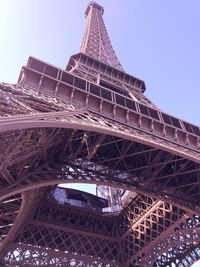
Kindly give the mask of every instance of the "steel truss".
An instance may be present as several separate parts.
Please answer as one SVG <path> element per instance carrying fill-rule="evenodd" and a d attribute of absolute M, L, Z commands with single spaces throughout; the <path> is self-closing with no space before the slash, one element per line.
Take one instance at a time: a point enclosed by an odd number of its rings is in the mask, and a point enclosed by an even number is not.
<path fill-rule="evenodd" d="M 200 173 L 200 128 L 160 111 L 143 93 L 146 88 L 144 82 L 124 72 L 110 43 L 103 20 L 103 8 L 92 1 L 86 11 L 87 23 L 80 53 L 71 57 L 66 70 L 62 70 L 32 57 L 29 58 L 27 65 L 23 67 L 17 85 L 0 84 L 0 256 L 1 266 L 71 266 L 90 267 L 177 266 L 189 266 L 199 258 Z M 117 213 L 107 214 L 97 210 L 83 209 L 58 202 L 52 193 L 58 184 L 73 182 L 91 183 L 129 190 L 128 195 L 122 204 L 123 209 Z"/>
<path fill-rule="evenodd" d="M 51 109 L 42 116 L 36 106 L 29 116 L 30 109 L 26 108 L 23 122 L 27 120 L 49 121 L 61 119 L 65 121 L 79 124 L 79 129 L 37 128 L 6 131 L 2 133 L 2 147 L 5 147 L 1 156 L 3 161 L 1 176 L 1 195 L 2 199 L 36 188 L 53 185 L 58 183 L 70 181 L 84 181 L 110 185 L 129 189 L 138 193 L 132 204 L 123 211 L 121 217 L 117 218 L 120 227 L 112 226 L 101 239 L 93 229 L 92 236 L 97 236 L 93 240 L 88 232 L 83 237 L 81 227 L 87 216 L 79 224 L 80 234 L 71 233 L 65 223 L 65 229 L 54 229 L 55 221 L 49 228 L 49 223 L 32 220 L 30 221 L 19 239 L 13 239 L 15 235 L 2 234 L 4 245 L 8 251 L 8 240 L 15 240 L 12 246 L 13 250 L 7 253 L 5 258 L 8 265 L 15 261 L 12 255 L 18 255 L 20 250 L 23 256 L 20 261 L 24 263 L 23 257 L 30 258 L 26 255 L 38 254 L 42 257 L 39 251 L 43 251 L 47 247 L 53 251 L 56 247 L 60 249 L 64 245 L 63 250 L 73 254 L 75 247 L 80 247 L 79 255 L 92 257 L 96 259 L 101 258 L 101 264 L 123 265 L 123 263 L 137 265 L 146 254 L 150 253 L 152 245 L 157 243 L 160 238 L 168 233 L 173 233 L 175 226 L 186 219 L 186 214 L 198 213 L 198 195 L 199 164 L 193 161 L 154 147 L 111 135 L 80 129 L 81 123 L 96 124 L 102 123 L 102 127 L 113 128 L 114 124 L 99 117 L 88 113 L 68 104 L 59 103 L 58 113 L 60 117 L 55 116 L 54 112 L 51 116 Z M 33 250 L 29 251 L 22 249 L 22 245 L 32 244 Z M 95 244 L 96 248 L 95 253 L 90 246 L 90 254 L 87 256 L 88 248 L 87 244 Z M 67 236 L 70 241 L 71 247 L 61 243 Z M 16 118 L 2 119 L 9 125 Z M 115 234 L 114 240 L 107 238 L 112 230 Z M 103 229 L 104 221 L 99 221 L 98 229 Z M 48 97 L 44 105 L 52 107 Z M 48 241 L 44 239 L 44 230 L 47 231 Z M 58 240 L 52 243 L 53 236 L 59 236 Z M 41 239 L 32 238 L 37 232 Z M 125 129 L 115 124 L 118 131 Z M 93 224 L 91 220 L 86 227 L 90 228 Z M 29 104 L 32 96 L 29 89 Z M 150 195 L 144 198 L 140 193 Z M 179 208 L 186 207 L 186 212 Z M 21 114 L 16 119 L 21 120 Z M 52 214 L 48 209 L 46 214 Z M 29 259 L 32 265 L 36 263 Z M 9 223 L 7 229 L 11 231 Z M 169 203 L 173 200 L 174 206 Z M 84 266 L 85 260 L 80 263 Z M 62 258 L 54 260 L 59 262 Z M 14 86 L 9 89 L 14 91 Z M 66 259 L 63 253 L 62 259 Z M 49 254 L 44 251 L 44 255 Z M 34 256 L 34 261 L 38 257 Z"/>

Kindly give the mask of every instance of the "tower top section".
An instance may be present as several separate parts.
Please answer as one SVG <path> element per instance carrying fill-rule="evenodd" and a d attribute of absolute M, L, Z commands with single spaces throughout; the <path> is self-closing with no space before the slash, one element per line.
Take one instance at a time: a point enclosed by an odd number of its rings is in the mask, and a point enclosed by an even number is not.
<path fill-rule="evenodd" d="M 95 2 L 93 1 L 91 1 L 89 5 L 88 4 L 85 14 L 86 19 L 89 13 L 91 8 L 95 8 L 99 10 L 102 14 L 102 16 L 104 12 L 104 8 Z"/>
<path fill-rule="evenodd" d="M 85 31 L 81 45 L 81 49 L 80 50 L 82 53 L 87 55 L 104 63 L 120 70 L 123 71 L 123 69 L 116 55 L 109 38 L 103 19 L 104 8 L 95 2 L 93 0 L 88 6 L 85 13 L 86 21 Z"/>

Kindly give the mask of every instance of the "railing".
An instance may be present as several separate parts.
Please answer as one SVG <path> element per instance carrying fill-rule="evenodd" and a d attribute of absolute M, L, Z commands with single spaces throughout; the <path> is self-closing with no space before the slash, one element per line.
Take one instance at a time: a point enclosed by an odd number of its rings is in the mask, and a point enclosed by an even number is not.
<path fill-rule="evenodd" d="M 134 124 L 138 128 L 142 129 L 149 132 L 167 139 L 170 139 L 176 143 L 178 142 L 185 146 L 192 145 L 192 148 L 199 151 L 200 141 L 200 129 L 199 127 L 184 121 L 148 106 L 140 103 L 132 99 L 105 87 L 85 80 L 77 76 L 50 65 L 37 59 L 30 57 L 27 66 L 23 67 L 18 83 L 36 90 L 40 93 L 50 95 L 61 100 L 68 101 L 81 107 L 87 108 L 89 110 L 127 124 L 130 126 Z"/>

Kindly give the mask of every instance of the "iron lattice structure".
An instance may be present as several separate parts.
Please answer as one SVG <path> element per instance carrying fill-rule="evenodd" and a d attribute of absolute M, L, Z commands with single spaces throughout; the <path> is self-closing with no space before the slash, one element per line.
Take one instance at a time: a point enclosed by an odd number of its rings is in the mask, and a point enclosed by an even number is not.
<path fill-rule="evenodd" d="M 180 266 L 189 266 L 199 258 L 200 227 L 200 128 L 187 122 L 180 120 L 161 111 L 148 99 L 144 96 L 145 82 L 126 73 L 121 66 L 110 43 L 103 20 L 103 8 L 92 1 L 86 11 L 86 28 L 81 48 L 81 52 L 71 57 L 65 71 L 30 56 L 26 66 L 22 68 L 17 85 L 0 83 L 0 145 L 1 149 L 0 162 L 0 254 L 1 266 L 76 266 L 86 267 Z M 58 201 L 53 192 L 58 184 L 72 182 L 93 183 L 128 190 L 123 203 L 123 209 L 117 213 L 103 213 L 100 209 L 82 208 Z M 62 195 L 68 194 L 64 190 Z M 79 194 L 80 199 L 85 197 Z"/>

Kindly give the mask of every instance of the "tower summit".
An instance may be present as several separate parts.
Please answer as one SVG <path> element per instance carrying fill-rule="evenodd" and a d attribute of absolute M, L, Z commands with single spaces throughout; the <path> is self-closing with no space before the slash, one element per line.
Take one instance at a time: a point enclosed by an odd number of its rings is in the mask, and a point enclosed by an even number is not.
<path fill-rule="evenodd" d="M 85 54 L 92 57 L 93 58 L 105 63 L 113 67 L 123 71 L 123 69 L 116 55 L 109 38 L 103 19 L 103 15 L 104 11 L 103 7 L 94 2 L 91 2 L 88 6 L 85 13 L 86 21 L 85 31 L 84 34 L 82 42 L 80 51 Z"/>
<path fill-rule="evenodd" d="M 66 68 L 67 71 L 83 78 L 86 78 L 96 84 L 100 85 L 109 89 L 113 91 L 117 92 L 142 103 L 155 107 L 155 106 L 150 100 L 145 97 L 144 93 L 146 89 L 145 83 L 141 80 L 126 73 L 122 67 L 119 60 L 116 55 L 109 38 L 103 19 L 104 10 L 103 7 L 92 1 L 88 6 L 85 13 L 86 21 L 85 29 L 81 44 L 80 53 L 72 56 L 71 57 L 68 64 Z"/>
<path fill-rule="evenodd" d="M 126 73 L 122 68 L 110 43 L 103 20 L 103 7 L 91 1 L 86 11 L 86 27 L 80 53 L 71 56 L 66 69 L 61 69 L 33 57 L 29 58 L 26 66 L 23 65 L 17 85 L 0 83 L 0 241 L 0 266 L 11 267 L 75 267 L 158 267 L 162 266 L 179 267 L 188 267 L 200 257 L 200 128 L 157 109 L 153 103 L 144 96 L 145 82 Z M 122 189 L 122 210 L 108 213 L 108 200 L 78 190 L 62 188 L 59 185 L 65 183 L 90 183 Z"/>

